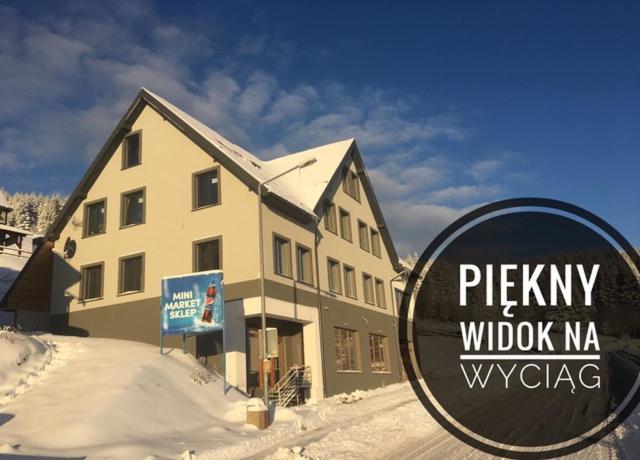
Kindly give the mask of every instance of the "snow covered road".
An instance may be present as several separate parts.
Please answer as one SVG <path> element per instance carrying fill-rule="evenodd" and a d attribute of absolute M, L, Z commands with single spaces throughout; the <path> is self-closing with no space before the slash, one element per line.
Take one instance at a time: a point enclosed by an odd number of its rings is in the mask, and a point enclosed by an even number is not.
<path fill-rule="evenodd" d="M 461 443 L 438 425 L 426 412 L 407 383 L 336 396 L 290 409 L 277 408 L 275 424 L 262 432 L 245 424 L 246 398 L 233 391 L 223 397 L 220 380 L 201 385 L 194 380 L 194 370 L 202 369 L 192 357 L 177 350 L 163 357 L 154 346 L 118 340 L 51 336 L 5 335 L 0 343 L 0 454 L 67 457 L 143 459 L 194 458 L 199 460 L 264 459 L 415 459 L 455 458 L 482 459 L 490 457 Z M 637 414 L 615 433 L 595 446 L 575 454 L 575 458 L 602 459 L 637 458 L 640 435 Z"/>

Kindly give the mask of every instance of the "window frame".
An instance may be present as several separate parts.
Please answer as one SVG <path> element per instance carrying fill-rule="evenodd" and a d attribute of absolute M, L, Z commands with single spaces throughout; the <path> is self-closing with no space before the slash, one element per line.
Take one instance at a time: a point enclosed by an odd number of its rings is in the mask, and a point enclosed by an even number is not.
<path fill-rule="evenodd" d="M 360 219 L 357 219 L 358 231 L 359 243 L 361 249 L 367 252 L 371 252 L 370 231 L 368 224 Z M 363 235 L 361 231 L 364 228 L 364 235 L 366 239 L 366 248 L 363 244 Z"/>
<path fill-rule="evenodd" d="M 381 242 L 381 235 L 379 230 L 375 229 L 372 227 L 370 227 L 370 235 L 371 253 L 375 256 L 379 258 L 382 258 Z M 376 244 L 375 246 L 373 242 L 374 240 L 374 234 L 378 236 L 375 239 L 376 242 L 377 240 L 377 251 L 376 248 Z"/>
<path fill-rule="evenodd" d="M 369 349 L 371 372 L 378 374 L 390 374 L 388 348 L 388 340 L 387 336 L 381 334 L 369 333 Z M 374 342 L 376 339 L 380 341 L 377 347 L 373 348 L 372 338 Z M 373 365 L 377 363 L 381 363 L 385 366 L 383 368 Z M 381 356 L 373 356 L 380 354 L 380 346 L 381 348 L 381 355 L 382 361 L 376 360 Z"/>
<path fill-rule="evenodd" d="M 295 247 L 296 273 L 297 277 L 297 281 L 312 286 L 314 282 L 313 263 L 313 254 L 311 248 L 304 245 L 296 242 Z M 298 257 L 298 251 L 301 249 L 306 251 L 309 257 L 309 279 L 305 280 L 301 275 L 300 266 L 300 261 Z"/>
<path fill-rule="evenodd" d="M 396 311 L 399 311 L 404 294 L 404 290 L 400 289 L 401 288 L 394 287 L 394 301 L 396 305 Z"/>
<path fill-rule="evenodd" d="M 344 279 L 344 295 L 349 298 L 357 300 L 357 285 L 356 270 L 353 266 L 343 263 L 342 266 L 342 271 Z M 347 273 L 350 270 L 353 275 L 353 295 L 350 295 L 348 291 Z"/>
<path fill-rule="evenodd" d="M 325 229 L 334 234 L 337 235 L 339 234 L 339 225 L 338 223 L 336 206 L 335 202 L 329 202 L 324 204 L 324 216 L 323 216 L 325 223 Z M 333 227 L 329 226 L 330 222 L 327 218 L 328 215 L 331 215 L 334 226 Z"/>
<path fill-rule="evenodd" d="M 122 147 L 122 159 L 121 170 L 131 169 L 142 164 L 142 129 L 137 130 L 129 133 L 123 138 Z M 127 141 L 129 137 L 133 137 L 138 135 L 138 151 L 139 159 L 138 163 L 132 165 L 128 165 L 128 146 Z"/>
<path fill-rule="evenodd" d="M 118 280 L 117 295 L 120 296 L 135 294 L 145 292 L 145 264 L 146 260 L 145 251 L 125 255 L 118 257 Z M 140 283 L 140 289 L 132 291 L 123 291 L 124 283 L 124 262 L 137 258 L 141 258 Z"/>
<path fill-rule="evenodd" d="M 336 327 L 334 329 L 334 347 L 336 354 L 336 372 L 341 373 L 362 373 L 362 363 L 359 337 L 359 333 L 357 330 L 343 327 Z M 342 336 L 342 331 L 346 332 L 351 336 L 351 340 L 353 344 L 353 349 L 347 346 L 345 354 L 347 357 L 349 368 L 344 369 L 344 363 L 342 359 L 343 354 L 342 344 L 349 344 L 349 340 L 343 341 Z M 338 350 L 340 350 L 340 366 L 338 363 Z M 353 358 L 354 368 L 351 368 L 351 358 Z"/>
<path fill-rule="evenodd" d="M 102 235 L 106 233 L 107 221 L 107 198 L 106 197 L 94 200 L 84 203 L 83 216 L 83 233 L 82 238 L 88 238 L 97 236 Z M 104 223 L 102 232 L 92 234 L 88 234 L 88 228 L 89 218 L 88 208 L 103 201 L 104 213 Z"/>
<path fill-rule="evenodd" d="M 327 259 L 328 288 L 329 292 L 335 294 L 342 294 L 342 283 L 341 276 L 342 278 L 341 268 L 341 264 L 338 260 L 328 256 Z M 332 272 L 331 268 L 333 263 L 337 264 L 338 270 L 337 268 L 338 277 L 337 275 L 338 289 L 334 291 L 335 286 L 333 286 L 332 276 Z"/>
<path fill-rule="evenodd" d="M 143 186 L 120 193 L 120 229 L 124 229 L 137 226 L 142 225 L 146 223 L 146 213 L 147 205 L 146 190 L 146 186 Z M 142 192 L 142 197 L 143 201 L 142 206 L 142 219 L 140 223 L 125 224 L 126 212 L 126 208 L 125 201 L 128 196 L 138 192 Z"/>
<path fill-rule="evenodd" d="M 218 262 L 219 268 L 210 270 L 222 270 L 223 264 L 223 254 L 222 235 L 218 235 L 214 236 L 206 237 L 196 240 L 192 241 L 192 268 L 195 273 L 202 271 L 210 271 L 208 270 L 200 270 L 198 267 L 198 254 L 197 249 L 198 245 L 207 243 L 213 241 L 218 241 Z"/>
<path fill-rule="evenodd" d="M 292 253 L 291 249 L 292 247 L 292 243 L 291 239 L 284 236 L 280 234 L 274 232 L 272 239 L 273 269 L 275 274 L 281 276 L 288 278 L 293 279 L 293 274 Z M 289 248 L 288 253 L 288 263 L 289 273 L 282 273 L 278 272 L 277 268 L 276 247 L 277 249 L 276 242 L 279 239 L 286 242 Z"/>
<path fill-rule="evenodd" d="M 364 302 L 370 305 L 376 306 L 374 277 L 370 274 L 362 271 L 363 289 L 363 294 Z M 366 280 L 368 279 L 371 283 L 371 299 L 367 299 L 367 285 Z"/>
<path fill-rule="evenodd" d="M 378 277 L 374 278 L 374 285 L 375 299 L 376 305 L 380 308 L 386 309 L 387 307 L 386 296 L 386 292 L 384 284 L 384 281 Z M 382 304 L 381 304 L 378 293 L 378 286 L 381 286 L 382 294 Z"/>
<path fill-rule="evenodd" d="M 80 290 L 79 301 L 83 303 L 100 300 L 104 299 L 104 289 L 105 267 L 105 262 L 103 259 L 102 261 L 85 264 L 80 267 Z M 85 274 L 86 270 L 89 269 L 95 268 L 99 266 L 101 270 L 100 289 L 100 295 L 96 297 L 92 297 L 88 298 L 86 296 L 87 282 Z"/>
<path fill-rule="evenodd" d="M 353 242 L 352 227 L 351 217 L 351 213 L 342 207 L 338 207 L 339 210 L 338 215 L 338 224 L 341 238 L 351 243 Z M 348 218 L 348 228 L 349 238 L 345 237 L 343 226 L 343 215 Z"/>
<path fill-rule="evenodd" d="M 196 211 L 212 207 L 218 206 L 222 204 L 222 197 L 221 190 L 222 192 L 221 181 L 221 170 L 220 165 L 215 165 L 215 166 L 200 170 L 192 173 L 191 182 L 192 180 L 192 194 L 191 205 L 192 211 Z M 218 198 L 217 203 L 208 204 L 201 206 L 197 206 L 198 202 L 198 185 L 197 178 L 201 175 L 215 170 L 217 170 Z"/>

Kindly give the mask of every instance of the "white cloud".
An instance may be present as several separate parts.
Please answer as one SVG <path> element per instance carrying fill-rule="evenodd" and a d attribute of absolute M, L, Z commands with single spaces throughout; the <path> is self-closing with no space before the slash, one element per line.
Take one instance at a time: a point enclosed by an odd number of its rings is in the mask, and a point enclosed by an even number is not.
<path fill-rule="evenodd" d="M 388 225 L 395 243 L 399 256 L 403 257 L 416 252 L 421 253 L 432 240 L 436 236 L 450 224 L 466 213 L 481 205 L 480 203 L 461 208 L 423 203 L 408 203 L 404 201 L 387 203 L 383 210 Z"/>
<path fill-rule="evenodd" d="M 472 175 L 475 180 L 482 181 L 487 180 L 490 176 L 501 168 L 504 164 L 503 160 L 493 159 L 487 159 L 472 163 L 469 169 L 469 173 Z"/>
<path fill-rule="evenodd" d="M 463 142 L 470 133 L 454 113 L 420 114 L 423 104 L 411 97 L 377 88 L 352 89 L 336 81 L 319 83 L 311 81 L 285 84 L 275 74 L 244 60 L 262 55 L 282 66 L 291 56 L 294 47 L 262 35 L 241 36 L 225 55 L 208 36 L 196 29 L 161 20 L 154 12 L 152 3 L 115 2 L 91 6 L 66 4 L 59 17 L 47 16 L 37 20 L 23 18 L 11 8 L 0 7 L 0 118 L 0 167 L 6 171 L 83 161 L 89 163 L 141 85 L 146 86 L 197 117 L 237 143 L 266 158 L 342 139 L 355 137 L 368 162 L 371 177 L 402 255 L 422 248 L 435 232 L 475 203 L 481 202 L 502 193 L 501 187 L 489 182 L 497 171 L 513 173 L 504 157 L 480 159 L 469 166 L 458 163 L 434 146 L 440 141 Z"/>
<path fill-rule="evenodd" d="M 502 187 L 495 185 L 463 185 L 459 186 L 451 186 L 438 190 L 436 190 L 428 194 L 429 201 L 433 203 L 468 203 L 495 197 L 503 192 Z"/>

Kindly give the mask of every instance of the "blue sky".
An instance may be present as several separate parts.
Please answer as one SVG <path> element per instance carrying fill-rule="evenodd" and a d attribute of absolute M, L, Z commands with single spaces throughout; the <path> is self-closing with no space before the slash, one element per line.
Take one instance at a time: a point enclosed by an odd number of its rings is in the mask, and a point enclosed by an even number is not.
<path fill-rule="evenodd" d="M 638 202 L 640 161 L 640 4 L 629 2 L 446 2 L 409 6 L 394 2 L 375 3 L 279 2 L 142 2 L 107 1 L 101 2 L 0 2 L 0 185 L 10 191 L 70 192 L 140 86 L 146 86 L 206 122 L 227 137 L 264 158 L 354 136 L 359 143 L 400 254 L 422 250 L 435 233 L 468 209 L 496 199 L 521 196 L 551 197 L 581 205 L 609 221 L 635 245 L 640 245 Z"/>

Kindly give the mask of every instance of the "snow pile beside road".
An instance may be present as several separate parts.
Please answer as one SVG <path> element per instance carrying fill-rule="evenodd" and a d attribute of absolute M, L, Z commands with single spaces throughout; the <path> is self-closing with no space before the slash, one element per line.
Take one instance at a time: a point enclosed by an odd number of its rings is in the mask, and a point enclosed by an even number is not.
<path fill-rule="evenodd" d="M 53 354 L 53 350 L 51 346 L 35 337 L 21 334 L 6 327 L 0 331 L 0 408 L 9 401 L 26 390 L 43 373 L 51 362 Z"/>

